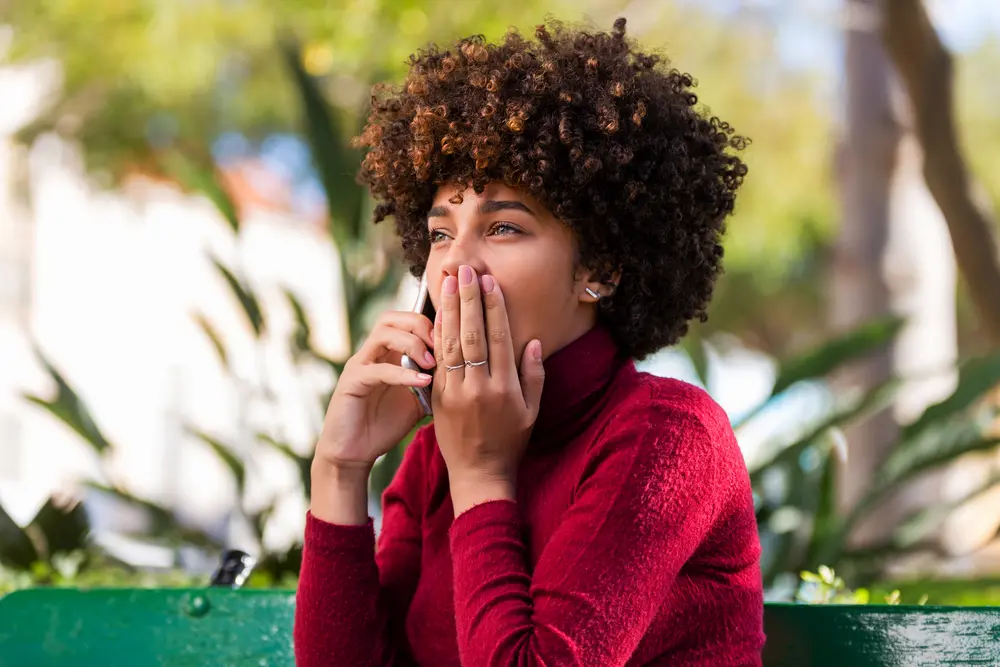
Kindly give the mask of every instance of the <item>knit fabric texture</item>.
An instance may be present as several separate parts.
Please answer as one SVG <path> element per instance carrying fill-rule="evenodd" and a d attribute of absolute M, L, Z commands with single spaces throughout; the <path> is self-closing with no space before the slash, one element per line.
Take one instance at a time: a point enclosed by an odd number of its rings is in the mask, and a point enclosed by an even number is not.
<path fill-rule="evenodd" d="M 304 553 L 295 614 L 295 654 L 299 667 L 362 666 L 476 667 L 585 666 L 759 667 L 764 640 L 760 549 L 748 472 L 726 414 L 703 390 L 686 383 L 638 372 L 631 361 L 621 358 L 608 332 L 598 326 L 546 360 L 542 406 L 517 478 L 517 502 L 495 501 L 475 506 L 454 518 L 446 467 L 436 443 L 433 423 L 418 432 L 383 500 L 383 522 L 376 549 L 373 525 L 337 526 L 307 515 Z"/>

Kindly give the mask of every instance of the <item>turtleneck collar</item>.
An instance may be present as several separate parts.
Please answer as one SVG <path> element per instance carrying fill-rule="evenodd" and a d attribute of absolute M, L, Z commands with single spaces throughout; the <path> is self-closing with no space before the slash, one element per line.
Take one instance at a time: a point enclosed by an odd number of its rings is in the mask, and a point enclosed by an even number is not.
<path fill-rule="evenodd" d="M 629 363 L 620 353 L 609 332 L 598 324 L 586 333 L 548 357 L 544 362 L 545 378 L 539 414 L 532 433 L 532 446 L 557 446 L 566 442 L 584 429 L 603 407 L 606 391 L 622 366 Z"/>

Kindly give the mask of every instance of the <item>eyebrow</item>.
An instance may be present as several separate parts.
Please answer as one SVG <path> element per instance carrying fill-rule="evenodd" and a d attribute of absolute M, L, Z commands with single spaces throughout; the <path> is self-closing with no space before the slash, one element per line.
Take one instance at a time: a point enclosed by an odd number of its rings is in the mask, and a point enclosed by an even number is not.
<path fill-rule="evenodd" d="M 515 200 L 488 200 L 479 207 L 479 213 L 484 214 L 497 212 L 505 210 L 516 210 L 535 215 L 527 206 L 520 202 Z M 427 217 L 444 217 L 449 215 L 448 208 L 441 206 L 435 206 L 428 210 Z"/>

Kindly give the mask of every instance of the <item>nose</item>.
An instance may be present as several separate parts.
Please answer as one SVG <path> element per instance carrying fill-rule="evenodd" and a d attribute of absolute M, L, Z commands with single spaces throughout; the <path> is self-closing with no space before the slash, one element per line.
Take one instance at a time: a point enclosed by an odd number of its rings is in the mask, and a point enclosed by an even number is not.
<path fill-rule="evenodd" d="M 441 265 L 441 280 L 449 276 L 458 277 L 459 266 L 468 265 L 475 271 L 477 276 L 481 276 L 489 270 L 481 254 L 475 247 L 474 241 L 459 238 L 451 242 L 448 252 Z"/>

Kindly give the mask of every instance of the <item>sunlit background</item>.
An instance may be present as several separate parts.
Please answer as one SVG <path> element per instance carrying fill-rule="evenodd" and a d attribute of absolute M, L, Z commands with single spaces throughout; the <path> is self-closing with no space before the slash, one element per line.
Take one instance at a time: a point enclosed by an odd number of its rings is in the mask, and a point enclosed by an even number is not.
<path fill-rule="evenodd" d="M 165 2 L 150 0 L 0 0 L 0 591 L 35 584 L 184 582 L 206 576 L 223 548 L 242 548 L 261 560 L 251 585 L 294 585 L 307 498 L 309 455 L 340 367 L 381 309 L 408 306 L 415 287 L 400 267 L 389 225 L 369 226 L 370 203 L 352 180 L 360 158 L 347 141 L 360 127 L 372 82 L 400 79 L 408 55 L 425 44 L 477 33 L 496 39 L 511 25 L 529 34 L 548 15 L 605 29 L 625 15 L 630 35 L 697 78 L 700 102 L 751 138 L 748 178 L 729 226 L 725 270 L 706 324 L 695 327 L 683 344 L 643 362 L 644 369 L 702 385 L 728 410 L 753 477 L 769 598 L 788 599 L 800 592 L 800 570 L 832 565 L 854 586 L 903 586 L 904 596 L 929 591 L 940 601 L 989 601 L 1000 570 L 999 406 L 1000 288 L 995 213 L 1000 196 L 1000 4 L 992 0 L 924 0 L 936 34 L 955 60 L 952 90 L 928 67 L 909 80 L 900 59 L 917 60 L 921 44 L 907 26 L 900 27 L 901 50 L 885 50 L 879 3 L 860 0 L 605 0 L 480 2 L 264 0 Z M 932 150 L 918 122 L 950 108 L 970 186 L 957 189 L 947 173 L 933 193 L 922 152 Z M 398 461 L 404 444 L 377 465 L 372 481 L 372 512 Z M 929 87 L 914 105 L 913 85 Z"/>

